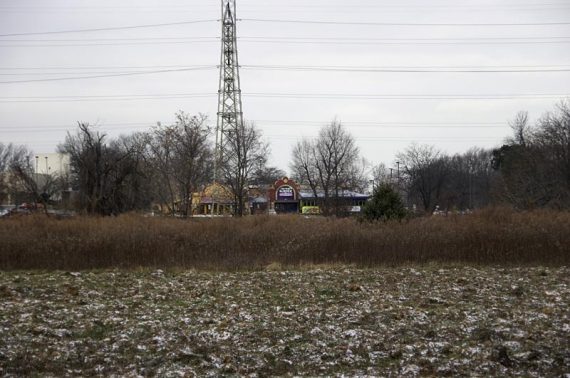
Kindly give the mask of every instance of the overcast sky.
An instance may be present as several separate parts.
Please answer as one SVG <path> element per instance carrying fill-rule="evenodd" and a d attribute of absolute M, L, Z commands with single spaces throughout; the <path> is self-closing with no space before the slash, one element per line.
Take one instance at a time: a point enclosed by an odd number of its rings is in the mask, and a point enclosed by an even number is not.
<path fill-rule="evenodd" d="M 507 122 L 520 110 L 527 110 L 534 120 L 570 93 L 570 2 L 562 0 L 472 0 L 397 1 L 363 0 L 238 0 L 238 39 L 244 118 L 255 121 L 272 147 L 271 163 L 287 171 L 293 144 L 302 137 L 315 137 L 320 127 L 335 118 L 341 121 L 356 138 L 363 156 L 371 162 L 392 164 L 396 153 L 413 142 L 432 144 L 449 153 L 462 152 L 473 146 L 490 147 L 498 145 L 510 132 Z M 130 0 L 0 0 L 0 142 L 26 144 L 37 153 L 51 153 L 69 130 L 74 130 L 78 121 L 93 123 L 112 136 L 147 129 L 158 121 L 171 123 L 177 110 L 207 114 L 215 126 L 218 78 L 220 1 L 214 0 Z M 177 23 L 193 21 L 203 22 L 124 29 L 120 27 Z M 108 28 L 117 29 L 62 33 L 45 33 Z"/>

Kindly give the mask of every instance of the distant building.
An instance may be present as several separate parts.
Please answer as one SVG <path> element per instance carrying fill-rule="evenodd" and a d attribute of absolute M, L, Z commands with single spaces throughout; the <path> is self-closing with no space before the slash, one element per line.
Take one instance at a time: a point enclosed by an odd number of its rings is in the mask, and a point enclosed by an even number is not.
<path fill-rule="evenodd" d="M 34 170 L 36 174 L 41 174 L 64 175 L 70 173 L 70 160 L 69 155 L 57 153 L 42 153 L 34 155 Z"/>
<path fill-rule="evenodd" d="M 322 214 L 325 203 L 324 192 L 318 191 L 316 197 L 312 191 L 304 189 L 292 179 L 284 177 L 267 186 L 249 186 L 248 191 L 248 202 L 246 206 L 250 215 L 271 214 Z M 208 185 L 203 191 L 192 194 L 192 215 L 196 216 L 219 215 L 232 215 L 235 208 L 235 199 L 229 188 L 219 184 Z M 336 207 L 336 213 L 351 214 L 360 212 L 370 195 L 346 190 L 342 190 L 337 198 L 331 192 L 327 205 Z"/>
<path fill-rule="evenodd" d="M 278 180 L 271 186 L 267 192 L 267 197 L 269 205 L 269 209 L 279 214 L 284 213 L 300 213 L 300 186 L 294 181 L 284 176 L 283 178 Z"/>
<path fill-rule="evenodd" d="M 229 188 L 228 188 L 223 185 L 215 183 L 217 184 L 212 184 L 206 187 L 200 192 L 192 194 L 192 215 L 228 215 L 233 214 L 235 202 L 234 201 L 234 197 Z"/>
<path fill-rule="evenodd" d="M 325 195 L 323 191 L 317 191 L 316 197 L 313 191 L 304 189 L 293 180 L 284 177 L 276 182 L 268 191 L 267 197 L 269 202 L 269 211 L 273 211 L 278 214 L 287 213 L 321 214 L 325 203 Z M 347 190 L 341 190 L 337 198 L 334 193 L 330 193 L 328 198 L 329 204 L 340 208 L 341 212 L 346 214 L 355 213 L 359 213 L 364 205 L 371 196 L 367 194 L 363 194 Z"/>
<path fill-rule="evenodd" d="M 34 180 L 39 190 L 48 186 L 48 183 L 61 176 L 67 176 L 70 172 L 70 160 L 68 155 L 56 153 L 44 153 L 32 155 L 32 164 L 33 174 L 31 178 Z M 33 202 L 37 201 L 21 181 L 16 178 L 12 173 L 7 172 L 0 177 L 2 181 L 0 187 L 0 205 L 13 206 L 19 205 L 24 202 Z M 50 193 L 50 202 L 67 203 L 71 202 L 72 193 L 70 189 L 59 186 L 57 192 Z"/>

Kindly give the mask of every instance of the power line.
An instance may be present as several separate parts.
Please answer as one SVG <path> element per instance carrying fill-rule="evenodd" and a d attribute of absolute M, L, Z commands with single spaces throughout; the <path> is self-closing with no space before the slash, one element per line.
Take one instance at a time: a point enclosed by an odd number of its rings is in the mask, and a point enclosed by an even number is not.
<path fill-rule="evenodd" d="M 167 41 L 159 42 L 155 41 L 141 42 L 135 42 L 103 43 L 94 43 L 54 44 L 25 44 L 21 45 L 17 44 L 4 44 L 0 45 L 0 47 L 4 48 L 8 47 L 21 48 L 21 47 L 25 48 L 34 47 L 34 48 L 41 47 L 77 47 L 100 46 L 128 46 L 151 45 L 173 45 L 188 44 L 207 43 L 211 43 L 211 41 L 203 40 L 191 40 L 189 41 Z"/>
<path fill-rule="evenodd" d="M 368 69 L 399 69 L 403 70 L 408 69 L 506 69 L 533 68 L 570 67 L 570 64 L 542 64 L 540 65 L 469 65 L 453 66 L 431 65 L 393 65 L 371 66 L 299 66 L 302 67 L 322 67 Z M 0 70 L 29 70 L 33 71 L 38 70 L 102 70 L 106 69 L 110 70 L 125 69 L 160 69 L 183 68 L 210 67 L 213 65 L 205 64 L 199 65 L 172 65 L 118 66 L 73 66 L 25 67 L 0 67 Z"/>
<path fill-rule="evenodd" d="M 399 69 L 381 68 L 346 67 L 334 66 L 296 66 L 274 65 L 243 65 L 242 67 L 246 69 L 275 70 L 304 71 L 322 71 L 345 72 L 362 72 L 371 73 L 376 72 L 399 73 L 512 73 L 553 72 L 569 72 L 570 68 L 552 68 L 548 69 L 544 68 L 518 69 L 433 69 Z"/>
<path fill-rule="evenodd" d="M 552 2 L 548 3 L 540 2 L 535 3 L 523 3 L 492 5 L 480 4 L 475 6 L 471 5 L 450 5 L 446 4 L 414 5 L 369 4 L 358 4 L 357 8 L 400 9 L 437 8 L 469 9 L 476 8 L 501 9 L 506 8 L 508 9 L 526 7 L 570 7 L 566 2 Z M 74 5 L 68 6 L 39 6 L 35 7 L 16 5 L 18 6 L 0 6 L 0 9 L 10 10 L 12 9 L 35 10 L 35 9 L 46 10 L 52 9 L 57 10 L 76 9 L 83 10 L 106 9 L 110 10 L 123 9 L 129 10 L 138 9 L 149 9 L 153 10 L 160 9 L 196 9 L 197 7 L 204 8 L 213 8 L 217 9 L 217 5 L 203 4 L 199 4 L 198 6 L 176 5 L 152 6 L 153 5 L 121 6 L 109 6 L 105 5 L 89 6 L 78 6 Z M 322 8 L 323 5 L 314 3 L 310 4 L 304 2 L 301 4 L 296 4 L 288 2 L 286 7 L 303 8 Z M 255 4 L 254 8 L 265 7 L 275 8 L 275 4 L 271 4 L 267 3 Z M 354 8 L 354 3 L 349 5 L 335 5 L 334 8 Z M 253 6 L 250 4 L 243 4 L 242 7 L 247 8 Z"/>
<path fill-rule="evenodd" d="M 140 37 L 136 38 L 93 38 L 71 39 L 5 39 L 0 42 L 98 42 L 121 41 L 151 41 L 155 40 L 159 41 L 166 40 L 215 40 L 217 41 L 221 38 L 217 37 Z M 553 38 L 570 38 L 570 37 L 550 37 Z"/>
<path fill-rule="evenodd" d="M 379 38 L 357 37 L 319 37 L 321 36 L 314 37 L 310 36 L 298 37 L 293 37 L 289 36 L 285 37 L 265 36 L 245 36 L 238 39 L 263 39 L 286 40 L 330 40 L 353 41 L 361 40 L 366 41 L 416 41 L 414 40 L 423 41 L 458 41 L 481 40 L 533 40 L 556 39 L 569 39 L 570 36 L 549 36 L 539 37 L 535 36 L 531 37 L 466 37 L 444 38 L 434 38 L 432 37 L 428 38 L 424 37 L 408 38 Z"/>
<path fill-rule="evenodd" d="M 370 142 L 375 144 L 380 143 L 410 143 L 420 141 L 428 143 L 440 144 L 445 143 L 471 142 L 484 143 L 492 143 L 496 144 L 501 142 L 504 138 L 504 136 L 491 137 L 487 138 L 480 138 L 460 137 L 449 139 L 444 139 L 433 137 L 396 137 L 392 138 L 382 137 L 365 137 L 355 136 L 354 138 L 357 142 L 362 143 Z M 303 138 L 316 138 L 316 136 L 296 136 L 274 135 L 263 135 L 262 138 L 270 140 L 275 140 L 279 141 L 286 140 L 299 140 Z M 25 144 L 33 146 L 36 148 L 54 148 L 61 140 L 55 140 L 51 143 L 31 143 L 27 140 L 17 141 L 17 140 L 12 143 L 19 144 Z"/>
<path fill-rule="evenodd" d="M 570 72 L 570 68 L 560 68 L 540 69 L 536 68 L 528 69 L 449 69 L 388 69 L 370 68 L 348 67 L 322 66 L 281 66 L 259 65 L 243 65 L 242 67 L 246 69 L 269 70 L 302 71 L 343 72 L 387 73 L 469 73 L 473 74 L 484 73 L 535 73 Z M 217 69 L 217 66 L 209 66 L 189 68 L 169 69 L 147 71 L 108 73 L 86 76 L 63 77 L 53 78 L 1 81 L 0 84 L 9 84 L 39 82 L 61 81 L 116 77 L 177 72 L 182 72 L 198 70 L 210 70 Z M 24 75 L 22 74 L 0 74 L 1 75 Z"/>
<path fill-rule="evenodd" d="M 488 6 L 482 4 L 475 6 L 469 5 L 465 6 L 461 5 L 443 5 L 439 4 L 427 5 L 396 5 L 374 4 L 358 4 L 357 8 L 394 9 L 440 8 L 467 9 L 477 8 L 498 9 L 546 7 L 565 8 L 569 7 L 565 2 L 556 3 L 539 3 L 502 4 L 498 6 L 494 5 Z M 123 9 L 129 10 L 144 9 L 154 10 L 159 9 L 196 9 L 196 6 L 179 6 L 175 5 L 155 6 L 138 6 L 134 7 L 124 6 L 75 6 L 40 6 L 36 7 L 18 6 L 0 6 L 0 9 L 7 10 L 21 9 L 24 10 L 34 10 L 38 9 L 43 10 L 61 10 L 76 9 L 83 10 L 106 9 L 110 10 Z M 289 1 L 287 8 L 291 7 L 298 8 L 316 8 L 320 9 L 324 5 L 306 4 L 308 3 L 298 4 L 291 4 Z M 261 3 L 263 4 L 256 4 L 255 8 L 266 6 L 274 8 L 274 4 Z M 354 8 L 353 4 L 349 5 L 335 5 L 335 8 Z M 210 8 L 218 8 L 214 5 L 200 4 L 199 7 Z M 246 8 L 252 6 L 244 3 L 243 7 Z"/>
<path fill-rule="evenodd" d="M 107 71 L 95 71 L 65 72 L 10 72 L 8 73 L 0 72 L 0 76 L 41 76 L 62 75 L 96 75 L 100 74 L 111 75 L 120 75 L 130 73 L 142 74 L 143 73 L 153 73 L 156 71 L 125 71 L 117 72 Z M 214 69 L 214 66 L 208 66 L 210 67 L 194 68 L 195 69 Z"/>
<path fill-rule="evenodd" d="M 82 29 L 56 31 L 34 32 L 15 33 L 5 34 L 0 34 L 0 37 L 25 36 L 28 35 L 42 35 L 55 34 L 72 33 L 95 32 L 103 31 L 122 30 L 134 29 L 143 28 L 150 28 L 170 26 L 193 24 L 201 23 L 214 22 L 218 21 L 214 19 L 208 19 L 206 20 L 198 20 L 167 23 L 154 24 L 138 25 L 131 26 L 111 27 L 104 28 Z"/>
<path fill-rule="evenodd" d="M 374 42 L 362 41 L 347 42 L 339 41 L 313 41 L 315 40 L 300 41 L 268 40 L 246 40 L 241 42 L 254 43 L 271 44 L 324 45 L 347 45 L 351 46 L 362 45 L 384 45 L 388 46 L 393 45 L 401 46 L 408 45 L 542 45 L 565 44 L 570 43 L 570 40 L 537 41 L 479 41 L 457 42 L 453 41 L 443 42 L 428 42 L 418 41 L 396 42 L 382 42 L 378 41 Z M 3 45 L 2 47 L 10 47 L 12 46 Z M 15 46 L 18 47 L 26 47 L 24 46 Z M 39 46 L 31 46 L 34 47 L 41 47 Z"/>
<path fill-rule="evenodd" d="M 459 99 L 466 100 L 501 100 L 524 99 L 548 99 L 564 97 L 569 97 L 569 94 L 520 94 L 498 95 L 386 95 L 364 94 L 347 94 L 339 93 L 335 94 L 329 93 L 314 94 L 300 93 L 246 93 L 246 97 L 261 98 L 278 98 L 301 99 L 344 99 L 367 100 L 455 100 Z"/>
<path fill-rule="evenodd" d="M 385 137 L 363 136 L 355 136 L 354 139 L 358 141 L 412 141 L 416 140 L 443 141 L 496 141 L 496 140 L 504 137 L 505 136 L 497 137 L 425 137 L 421 136 L 407 137 L 395 136 L 397 137 Z M 264 136 L 266 137 L 280 139 L 291 139 L 296 140 L 304 138 L 318 138 L 318 135 L 273 135 L 269 134 Z"/>
<path fill-rule="evenodd" d="M 307 44 L 330 45 L 512 45 L 545 44 L 565 44 L 570 43 L 570 37 L 537 37 L 525 39 L 526 38 L 491 38 L 441 39 L 436 38 L 430 39 L 355 39 L 343 38 L 335 40 L 331 39 L 312 38 L 298 39 L 283 39 L 266 37 L 258 38 L 242 37 L 239 41 L 249 43 L 276 44 Z M 208 40 L 204 39 L 175 38 L 163 39 L 157 38 L 148 40 L 142 39 L 131 39 L 132 42 L 121 42 L 121 39 L 107 39 L 101 40 L 109 42 L 96 42 L 96 39 L 90 40 L 0 40 L 0 42 L 9 42 L 6 44 L 1 44 L 0 47 L 5 48 L 9 47 L 13 48 L 62 47 L 114 46 L 162 45 L 176 45 L 185 44 L 208 43 L 215 41 L 215 39 Z M 43 42 L 40 44 L 17 44 L 14 42 Z M 43 43 L 50 41 L 63 42 L 69 42 L 74 41 L 78 43 Z"/>
<path fill-rule="evenodd" d="M 438 122 L 393 122 L 371 121 L 342 121 L 343 125 L 358 128 L 415 128 L 428 129 L 437 128 L 464 129 L 468 128 L 481 129 L 496 129 L 508 127 L 507 122 L 460 123 Z M 23 131 L 27 132 L 38 131 L 64 131 L 75 127 L 75 125 L 45 125 L 41 126 L 34 126 L 30 127 L 22 126 L 18 127 L 10 126 L 0 126 L 0 131 Z M 316 126 L 320 127 L 327 124 L 327 121 L 322 121 L 280 120 L 264 120 L 254 119 L 250 121 L 260 124 L 283 124 L 295 127 L 312 127 Z M 103 128 L 150 128 L 154 126 L 151 122 L 136 122 L 132 123 L 116 123 L 97 125 L 92 126 Z"/>
<path fill-rule="evenodd" d="M 332 99 L 378 100 L 481 100 L 546 99 L 556 99 L 566 97 L 570 97 L 568 93 L 557 94 L 549 93 L 519 94 L 399 94 L 391 94 L 387 95 L 379 94 L 356 94 L 334 93 L 279 93 L 247 92 L 242 94 L 248 98 L 266 98 L 313 99 L 321 100 Z M 0 103 L 40 103 L 63 102 L 124 101 L 153 100 L 165 100 L 204 97 L 213 97 L 219 94 L 211 92 L 203 92 L 201 93 L 148 94 L 110 95 L 86 96 L 52 96 L 48 97 L 36 96 L 24 96 L 0 97 Z"/>
<path fill-rule="evenodd" d="M 112 70 L 119 69 L 155 69 L 162 68 L 160 69 L 173 68 L 185 68 L 198 67 L 211 66 L 206 64 L 201 65 L 196 65 L 192 66 L 188 65 L 157 65 L 135 66 L 61 66 L 39 67 L 0 67 L 0 70 L 77 70 L 108 69 Z"/>
<path fill-rule="evenodd" d="M 244 18 L 240 21 L 258 22 L 279 23 L 317 24 L 340 25 L 371 26 L 447 26 L 457 27 L 460 26 L 472 27 L 485 26 L 495 27 L 510 26 L 547 26 L 570 25 L 570 22 L 555 22 L 533 23 L 403 23 L 381 22 L 355 22 L 335 21 L 313 20 L 276 19 Z"/>
<path fill-rule="evenodd" d="M 373 140 L 378 141 L 383 140 L 392 141 L 403 140 L 401 141 L 418 140 L 429 140 L 440 141 L 451 140 L 449 141 L 476 140 L 482 141 L 489 140 L 496 140 L 497 137 L 491 136 L 466 137 L 462 136 L 444 136 L 440 137 L 424 136 L 402 137 L 404 136 L 360 136 L 356 135 L 355 139 L 360 140 Z M 7 132 L 16 131 L 20 134 L 25 133 L 36 133 L 34 134 L 45 132 L 51 133 L 59 131 L 71 131 L 75 129 L 75 126 L 68 126 L 70 127 L 52 128 L 19 128 L 18 130 L 12 129 L 0 128 L 0 132 Z M 261 135 L 266 138 L 291 139 L 297 140 L 301 138 L 316 138 L 316 135 L 288 135 L 266 134 Z M 111 131 L 110 125 L 92 125 L 96 128 Z M 145 124 L 147 125 L 133 126 L 128 127 L 132 129 L 143 127 L 149 130 L 152 129 L 153 125 Z"/>
<path fill-rule="evenodd" d="M 286 66 L 264 65 L 245 65 L 239 66 L 246 69 L 298 71 L 304 72 L 309 71 L 334 72 L 353 72 L 376 73 L 521 73 L 544 72 L 566 72 L 570 71 L 570 66 L 532 66 L 528 67 L 522 66 L 500 66 L 458 67 L 445 68 L 441 67 L 412 68 L 357 66 Z M 0 76 L 29 76 L 64 75 L 100 75 L 104 77 L 115 75 L 153 73 L 164 72 L 162 71 L 136 71 L 132 72 L 128 71 L 116 72 L 102 71 L 62 72 L 20 72 L 0 72 Z M 211 65 L 209 66 L 182 66 L 186 69 L 211 69 L 216 67 Z M 551 68 L 553 67 L 568 67 L 566 68 Z"/>
<path fill-rule="evenodd" d="M 210 70 L 218 68 L 215 66 L 208 66 L 210 67 L 194 68 L 168 69 L 160 70 L 137 72 L 129 72 L 112 74 L 108 74 L 88 76 L 64 77 L 57 78 L 37 79 L 24 80 L 4 81 L 0 81 L 0 84 L 29 83 L 34 82 L 47 82 L 56 81 L 77 80 L 88 79 L 101 78 L 116 77 L 129 76 L 140 75 L 153 74 L 164 73 L 181 72 L 199 70 Z"/>
<path fill-rule="evenodd" d="M 448 126 L 479 126 L 483 125 L 490 126 L 504 125 L 505 121 L 485 122 L 454 122 L 446 121 L 436 122 L 414 121 L 389 121 L 385 122 L 379 121 L 350 121 L 342 120 L 340 123 L 354 125 L 352 124 L 365 125 L 380 125 L 393 127 L 397 127 L 409 125 L 416 126 L 420 126 L 424 125 L 441 127 Z M 317 124 L 322 125 L 330 123 L 330 120 L 278 120 L 256 119 L 253 122 L 270 123 L 297 124 Z"/>
<path fill-rule="evenodd" d="M 330 40 L 334 41 L 338 40 L 343 41 L 432 41 L 459 41 L 482 40 L 533 40 L 556 39 L 570 39 L 570 36 L 516 37 L 471 37 L 449 38 L 427 38 L 423 37 L 411 38 L 378 38 L 356 37 L 322 37 L 318 36 L 314 37 L 308 36 L 300 37 L 258 36 L 244 36 L 237 39 L 240 40 L 250 39 L 290 40 L 314 40 L 325 41 Z M 1 42 L 103 42 L 126 41 L 145 41 L 196 40 L 214 40 L 219 41 L 220 37 L 204 37 L 148 37 L 126 38 L 93 38 L 71 39 L 5 39 Z"/>

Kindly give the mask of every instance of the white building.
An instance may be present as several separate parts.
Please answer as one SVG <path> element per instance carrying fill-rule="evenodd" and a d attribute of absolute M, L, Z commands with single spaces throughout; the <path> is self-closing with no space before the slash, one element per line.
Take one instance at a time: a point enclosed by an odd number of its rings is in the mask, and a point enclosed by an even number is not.
<path fill-rule="evenodd" d="M 43 153 L 34 155 L 34 170 L 36 174 L 45 174 L 60 175 L 69 173 L 70 169 L 70 160 L 68 155 L 57 153 Z"/>

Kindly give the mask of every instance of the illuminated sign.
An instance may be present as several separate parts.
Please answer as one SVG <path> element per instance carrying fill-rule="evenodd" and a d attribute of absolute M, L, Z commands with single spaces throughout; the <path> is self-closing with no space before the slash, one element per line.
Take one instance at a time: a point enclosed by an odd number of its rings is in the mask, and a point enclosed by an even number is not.
<path fill-rule="evenodd" d="M 276 200 L 278 201 L 282 201 L 295 200 L 295 194 L 294 190 L 291 186 L 285 185 L 280 187 L 279 187 L 276 193 Z"/>

